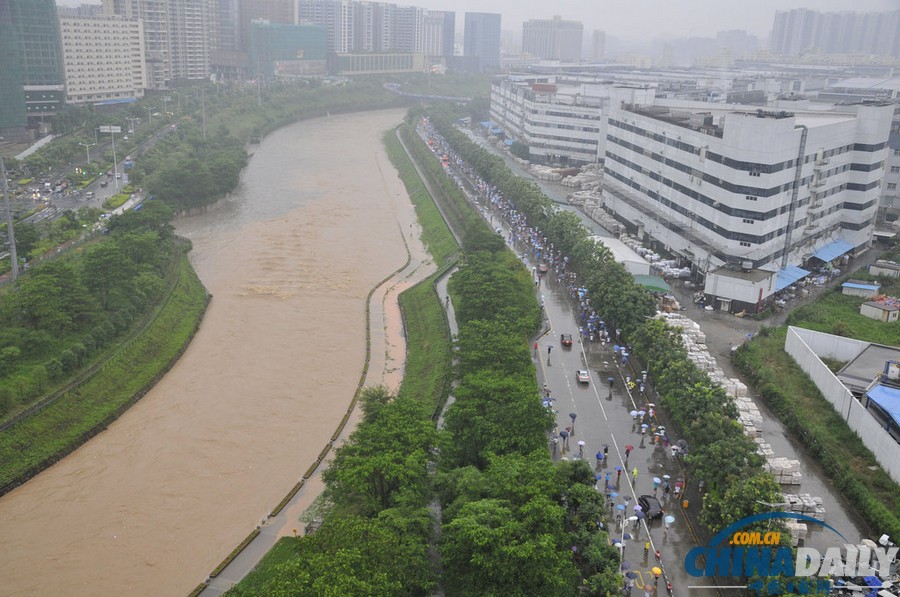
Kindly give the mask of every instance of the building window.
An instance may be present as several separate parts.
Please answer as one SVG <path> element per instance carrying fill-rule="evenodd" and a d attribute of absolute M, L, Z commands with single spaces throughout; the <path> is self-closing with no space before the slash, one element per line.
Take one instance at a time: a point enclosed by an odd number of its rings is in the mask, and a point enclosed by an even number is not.
<path fill-rule="evenodd" d="M 745 199 L 749 201 L 758 201 L 758 197 L 754 196 L 747 195 L 746 197 L 745 195 Z"/>
<path fill-rule="evenodd" d="M 750 242 L 740 241 L 740 246 L 747 247 L 751 247 L 751 243 Z"/>
<path fill-rule="evenodd" d="M 760 171 L 758 170 L 750 170 L 749 174 L 752 176 L 758 177 L 761 176 Z"/>
<path fill-rule="evenodd" d="M 892 172 L 890 173 L 900 173 L 900 166 L 892 166 L 890 171 Z"/>
<path fill-rule="evenodd" d="M 754 220 L 745 218 L 741 220 L 743 221 L 741 222 L 749 224 L 753 224 L 755 223 Z"/>
<path fill-rule="evenodd" d="M 897 183 L 887 183 L 887 190 L 896 190 L 897 186 Z"/>

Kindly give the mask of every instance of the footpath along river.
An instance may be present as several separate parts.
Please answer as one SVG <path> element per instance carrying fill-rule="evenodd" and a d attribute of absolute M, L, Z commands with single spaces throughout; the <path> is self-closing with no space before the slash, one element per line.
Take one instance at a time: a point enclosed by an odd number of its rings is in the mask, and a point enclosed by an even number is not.
<path fill-rule="evenodd" d="M 257 147 L 236 192 L 205 214 L 177 220 L 177 232 L 193 240 L 192 262 L 213 298 L 199 333 L 174 369 L 142 400 L 105 431 L 59 463 L 0 499 L 0 535 L 5 543 L 0 558 L 0 595 L 176 595 L 186 595 L 271 510 L 315 459 L 337 426 L 354 392 L 365 357 L 365 305 L 368 291 L 408 260 L 403 238 L 415 222 L 411 204 L 382 148 L 381 135 L 400 122 L 405 112 L 395 110 L 337 116 L 298 123 L 271 134 Z M 402 369 L 402 350 L 386 356 L 382 346 L 380 360 L 396 372 Z M 421 250 L 417 238 L 409 238 L 414 256 Z"/>

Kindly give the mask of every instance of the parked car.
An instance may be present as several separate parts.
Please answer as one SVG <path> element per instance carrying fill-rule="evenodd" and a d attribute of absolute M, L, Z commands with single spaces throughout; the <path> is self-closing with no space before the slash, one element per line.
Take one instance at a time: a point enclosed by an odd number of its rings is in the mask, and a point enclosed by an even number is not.
<path fill-rule="evenodd" d="M 573 338 L 571 334 L 561 334 L 560 342 L 562 346 L 567 347 L 571 347 L 573 343 Z"/>
<path fill-rule="evenodd" d="M 658 499 L 651 495 L 641 495 L 638 499 L 638 503 L 647 517 L 652 520 L 663 516 L 664 511 Z"/>
<path fill-rule="evenodd" d="M 586 384 L 590 383 L 590 378 L 588 370 L 576 370 L 576 379 L 578 383 L 582 383 Z"/>

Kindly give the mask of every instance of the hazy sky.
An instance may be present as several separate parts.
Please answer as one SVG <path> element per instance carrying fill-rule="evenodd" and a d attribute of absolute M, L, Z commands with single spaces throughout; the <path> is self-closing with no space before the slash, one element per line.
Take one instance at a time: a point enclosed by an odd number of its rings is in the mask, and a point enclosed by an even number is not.
<path fill-rule="evenodd" d="M 389 0 L 396 4 L 419 6 L 435 10 L 452 10 L 457 12 L 458 28 L 462 28 L 462 12 L 489 12 L 502 14 L 502 26 L 504 30 L 521 31 L 521 22 L 530 19 L 547 19 L 559 14 L 563 19 L 583 21 L 586 31 L 601 29 L 611 36 L 631 40 L 667 37 L 713 36 L 718 30 L 743 29 L 762 38 L 767 35 L 772 26 L 775 11 L 806 7 L 822 11 L 878 11 L 900 9 L 900 0 L 558 0 L 551 2 L 544 0 Z M 82 4 L 99 4 L 101 0 L 57 0 L 60 5 L 75 6 Z"/>
<path fill-rule="evenodd" d="M 544 0 L 431 0 L 393 1 L 398 4 L 419 6 L 436 10 L 455 10 L 461 28 L 461 14 L 465 12 L 489 12 L 502 14 L 502 30 L 521 30 L 522 20 L 551 18 L 555 15 L 583 22 L 586 30 L 600 29 L 615 37 L 634 40 L 642 38 L 665 37 L 713 36 L 719 30 L 742 29 L 761 37 L 767 36 L 773 22 L 775 11 L 806 7 L 822 11 L 878 11 L 900 9 L 900 1 L 896 0 L 622 0 L 558 0 L 551 2 Z"/>

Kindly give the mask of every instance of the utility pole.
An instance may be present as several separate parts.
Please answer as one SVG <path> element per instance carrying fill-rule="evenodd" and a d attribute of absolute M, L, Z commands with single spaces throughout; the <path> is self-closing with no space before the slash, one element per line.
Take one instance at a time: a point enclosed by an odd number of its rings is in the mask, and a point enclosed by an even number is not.
<path fill-rule="evenodd" d="M 9 246 L 9 252 L 11 268 L 11 281 L 15 281 L 19 275 L 17 254 L 14 231 L 14 226 L 8 194 L 8 187 L 7 174 L 3 157 L 0 154 L 0 176 L 2 176 L 2 185 L 4 204 L 6 213 L 6 217 Z"/>
<path fill-rule="evenodd" d="M 144 109 L 148 110 L 148 125 L 152 127 L 152 110 L 156 109 L 156 107 L 149 107 L 145 106 Z"/>

